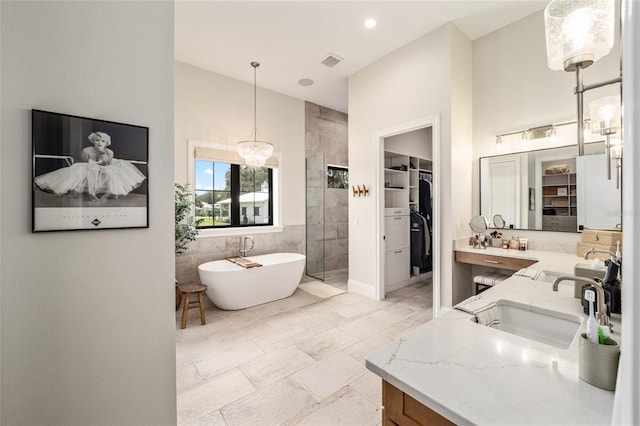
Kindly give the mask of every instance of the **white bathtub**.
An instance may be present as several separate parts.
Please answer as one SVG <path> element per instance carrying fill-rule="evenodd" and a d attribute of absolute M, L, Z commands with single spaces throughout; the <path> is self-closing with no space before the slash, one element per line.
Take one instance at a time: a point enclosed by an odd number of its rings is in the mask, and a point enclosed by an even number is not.
<path fill-rule="evenodd" d="M 264 255 L 248 256 L 247 258 L 264 266 L 245 269 L 227 260 L 221 260 L 209 262 L 199 265 L 198 269 L 201 283 L 207 285 L 207 295 L 218 308 L 226 310 L 238 310 L 291 296 L 296 289 L 301 279 L 305 264 L 305 256 L 297 253 L 274 253 Z"/>

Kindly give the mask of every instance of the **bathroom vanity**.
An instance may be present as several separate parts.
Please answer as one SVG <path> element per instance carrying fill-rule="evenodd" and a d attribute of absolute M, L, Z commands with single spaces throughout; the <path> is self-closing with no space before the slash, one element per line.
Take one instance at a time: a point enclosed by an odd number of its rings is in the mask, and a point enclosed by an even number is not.
<path fill-rule="evenodd" d="M 514 276 L 479 295 L 481 299 L 495 302 L 504 308 L 515 309 L 526 316 L 531 313 L 544 316 L 545 320 L 574 322 L 571 333 L 562 335 L 556 332 L 560 327 L 547 326 L 550 335 L 535 339 L 471 322 L 474 316 L 455 309 L 448 310 L 433 320 L 368 355 L 366 361 L 367 368 L 382 378 L 384 397 L 383 424 L 398 424 L 397 415 L 408 416 L 416 424 L 448 424 L 452 422 L 456 424 L 566 424 L 595 425 L 610 424 L 613 410 L 614 392 L 595 387 L 579 379 L 578 356 L 579 336 L 584 330 L 586 322 L 579 299 L 574 298 L 573 282 L 561 282 L 557 292 L 552 291 L 553 275 L 549 274 L 547 279 L 533 280 L 527 277 Z M 532 251 L 519 253 L 537 262 L 530 267 L 571 275 L 575 264 L 581 261 L 576 255 Z M 614 314 L 614 339 L 620 342 L 620 317 Z M 490 249 L 481 255 L 490 255 Z"/>

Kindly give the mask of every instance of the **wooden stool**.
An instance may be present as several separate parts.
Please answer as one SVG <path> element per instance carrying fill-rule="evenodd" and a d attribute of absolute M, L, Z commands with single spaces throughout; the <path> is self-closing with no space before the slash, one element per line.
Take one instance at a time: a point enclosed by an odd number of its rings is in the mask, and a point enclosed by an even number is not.
<path fill-rule="evenodd" d="M 177 287 L 184 296 L 184 303 L 182 319 L 181 325 L 181 329 L 186 328 L 186 325 L 188 316 L 188 312 L 190 301 L 190 296 L 193 294 L 197 294 L 199 304 L 201 320 L 201 324 L 205 326 L 205 317 L 204 308 L 203 293 L 207 290 L 207 286 L 205 285 L 193 283 L 187 284 L 181 284 Z"/>

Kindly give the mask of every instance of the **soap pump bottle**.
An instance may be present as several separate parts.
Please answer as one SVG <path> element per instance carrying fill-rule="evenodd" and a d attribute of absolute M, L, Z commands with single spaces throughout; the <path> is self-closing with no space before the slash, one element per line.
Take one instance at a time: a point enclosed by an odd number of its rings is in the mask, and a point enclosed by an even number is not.
<path fill-rule="evenodd" d="M 585 298 L 589 303 L 589 317 L 587 321 L 586 330 L 587 338 L 590 342 L 595 343 L 599 343 L 598 331 L 598 327 L 597 323 L 595 319 L 594 312 L 595 292 L 592 290 L 585 290 Z"/>

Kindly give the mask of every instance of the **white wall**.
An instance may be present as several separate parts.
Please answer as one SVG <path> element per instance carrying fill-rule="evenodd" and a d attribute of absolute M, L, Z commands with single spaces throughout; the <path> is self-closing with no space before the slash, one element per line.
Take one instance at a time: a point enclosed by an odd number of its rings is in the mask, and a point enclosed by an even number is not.
<path fill-rule="evenodd" d="M 409 155 L 429 160 L 432 159 L 432 127 L 427 127 L 385 138 L 385 150 Z"/>
<path fill-rule="evenodd" d="M 378 191 L 376 177 L 376 157 L 377 147 L 374 135 L 378 131 L 440 113 L 440 149 L 443 155 L 440 167 L 442 172 L 442 202 L 440 214 L 443 221 L 439 242 L 443 256 L 440 264 L 433 267 L 441 268 L 443 292 L 442 305 L 451 304 L 451 245 L 456 233 L 452 226 L 460 215 L 467 217 L 470 213 L 463 204 L 460 211 L 454 212 L 450 191 L 451 178 L 458 166 L 451 166 L 452 136 L 452 101 L 452 85 L 458 74 L 452 75 L 453 61 L 451 51 L 453 46 L 459 44 L 458 31 L 452 24 L 447 24 L 384 57 L 351 76 L 349 80 L 349 158 L 350 180 L 370 186 L 374 194 Z M 375 247 L 377 198 L 372 196 L 349 198 L 350 221 L 349 232 L 349 282 L 357 285 L 361 288 L 372 287 L 372 293 L 376 273 L 370 259 L 376 259 Z M 456 198 L 471 199 L 470 187 L 465 188 L 465 176 L 456 192 Z M 467 142 L 466 135 L 461 135 L 452 145 L 459 146 Z M 460 110 L 454 111 L 456 117 L 464 115 L 463 107 L 459 106 Z M 460 167 L 471 167 L 462 160 Z"/>
<path fill-rule="evenodd" d="M 638 44 L 640 40 L 640 5 L 637 1 L 623 0 L 624 38 L 623 49 L 624 83 L 622 96 L 624 105 L 624 128 L 625 142 L 623 162 L 623 238 L 625 242 L 625 257 L 627 261 L 623 263 L 623 271 L 624 282 L 632 284 L 624 287 L 622 326 L 624 333 L 624 343 L 621 347 L 621 373 L 617 376 L 620 378 L 616 393 L 616 409 L 614 413 L 614 424 L 633 425 L 640 424 L 640 346 L 640 291 L 637 285 L 640 274 L 640 262 L 638 262 L 638 242 L 640 238 L 640 198 L 638 188 L 640 181 L 640 150 L 637 143 L 640 138 L 640 83 L 637 72 L 640 67 L 640 48 Z"/>
<path fill-rule="evenodd" d="M 479 157 L 522 151 L 522 145 L 517 135 L 511 138 L 519 142 L 510 143 L 510 139 L 503 139 L 502 151 L 498 151 L 495 144 L 496 135 L 542 125 L 576 120 L 575 73 L 551 70 L 547 67 L 543 10 L 473 41 L 473 195 L 473 213 L 479 212 L 478 161 Z M 619 76 L 619 48 L 617 43 L 610 54 L 583 71 L 584 84 L 590 84 L 606 80 Z M 561 127 L 555 142 L 541 139 L 528 142 L 529 149 L 536 149 L 567 145 L 576 143 L 575 126 Z M 588 102 L 620 92 L 619 84 L 586 92 L 584 97 L 585 113 L 588 117 Z"/>
<path fill-rule="evenodd" d="M 173 208 L 173 3 L 165 2 L 1 2 L 2 69 L 1 132 L 1 252 L 2 402 L 1 423 L 6 425 L 35 424 L 116 424 L 121 425 L 176 424 Z M 36 108 L 150 127 L 149 154 L 150 229 L 31 233 L 31 148 L 30 109 Z"/>
<path fill-rule="evenodd" d="M 254 100 L 253 95 L 253 84 L 233 79 L 180 62 L 175 63 L 175 181 L 182 183 L 187 182 L 187 140 L 192 139 L 234 146 L 240 140 L 245 140 L 252 137 Z M 305 115 L 304 101 L 259 87 L 260 69 L 270 65 L 262 63 L 257 72 L 257 124 L 259 137 L 274 144 L 274 151 L 282 152 L 282 164 L 280 169 L 283 174 L 282 203 L 283 226 L 305 224 Z M 247 79 L 253 81 L 253 70 L 247 62 Z"/>

